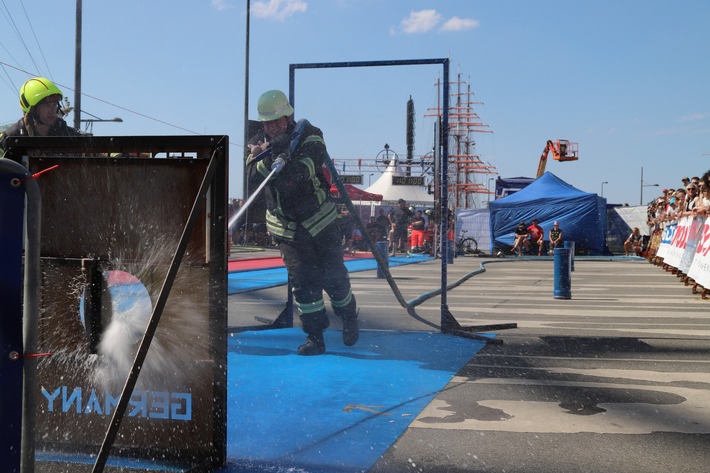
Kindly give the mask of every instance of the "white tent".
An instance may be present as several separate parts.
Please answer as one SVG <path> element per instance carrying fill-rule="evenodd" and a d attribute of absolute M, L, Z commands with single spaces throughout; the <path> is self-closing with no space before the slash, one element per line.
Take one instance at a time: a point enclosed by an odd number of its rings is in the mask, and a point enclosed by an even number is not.
<path fill-rule="evenodd" d="M 406 185 L 393 185 L 393 176 L 406 176 L 405 170 L 399 166 L 396 157 L 389 164 L 387 168 L 381 176 L 371 185 L 365 190 L 370 193 L 383 195 L 382 205 L 395 205 L 400 198 L 405 200 L 408 204 L 416 206 L 432 206 L 434 203 L 434 196 L 427 193 L 427 188 L 422 186 Z"/>
<path fill-rule="evenodd" d="M 635 206 L 615 207 L 611 210 L 614 212 L 630 227 L 626 233 L 630 233 L 634 227 L 638 227 L 642 235 L 647 236 L 649 235 L 648 217 L 648 210 L 647 206 L 644 205 L 640 206 Z"/>

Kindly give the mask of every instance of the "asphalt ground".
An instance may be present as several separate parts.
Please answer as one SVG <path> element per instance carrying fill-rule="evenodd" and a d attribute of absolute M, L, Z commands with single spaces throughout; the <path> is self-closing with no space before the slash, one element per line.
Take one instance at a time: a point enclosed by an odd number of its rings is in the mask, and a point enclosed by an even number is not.
<path fill-rule="evenodd" d="M 446 293 L 448 308 L 462 326 L 516 323 L 518 328 L 494 332 L 500 344 L 489 344 L 473 358 L 412 423 L 369 472 L 373 473 L 400 472 L 710 472 L 710 300 L 703 300 L 675 276 L 641 259 L 576 257 L 569 300 L 554 298 L 554 264 L 550 258 L 506 258 L 493 261 L 475 257 L 460 257 L 447 267 L 448 284 L 461 284 Z M 351 274 L 351 281 L 358 300 L 362 330 L 432 330 L 402 309 L 387 282 L 370 271 Z M 441 282 L 441 261 L 434 261 L 392 268 L 392 275 L 405 300 L 412 301 L 437 289 Z M 251 315 L 277 314 L 284 302 L 284 287 L 230 297 L 230 324 L 252 323 Z M 415 308 L 417 316 L 435 325 L 441 321 L 441 297 L 430 298 Z"/>

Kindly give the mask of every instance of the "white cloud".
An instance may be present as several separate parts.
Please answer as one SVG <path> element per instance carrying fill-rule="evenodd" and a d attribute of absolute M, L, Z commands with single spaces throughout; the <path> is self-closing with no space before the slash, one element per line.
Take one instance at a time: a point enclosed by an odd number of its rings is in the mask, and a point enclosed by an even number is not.
<path fill-rule="evenodd" d="M 436 10 L 430 9 L 429 10 L 413 11 L 404 19 L 400 22 L 400 27 L 403 32 L 408 34 L 423 33 L 431 30 L 438 24 L 442 17 Z"/>
<path fill-rule="evenodd" d="M 670 127 L 672 128 L 667 128 L 652 130 L 647 131 L 644 135 L 647 136 L 659 136 L 682 135 L 689 135 L 706 134 L 701 130 L 695 129 L 687 127 Z"/>
<path fill-rule="evenodd" d="M 471 19 L 465 18 L 453 17 L 445 22 L 441 29 L 443 31 L 461 31 L 470 29 L 478 27 L 480 23 L 478 20 Z"/>
<path fill-rule="evenodd" d="M 681 117 L 680 120 L 682 122 L 686 122 L 703 120 L 709 117 L 710 117 L 710 113 L 701 113 L 697 112 L 695 113 L 691 113 L 687 115 Z"/>
<path fill-rule="evenodd" d="M 235 6 L 231 4 L 226 0 L 212 0 L 212 6 L 219 11 L 224 11 L 230 9 L 235 8 Z"/>
<path fill-rule="evenodd" d="M 301 0 L 271 0 L 267 1 L 258 1 L 251 4 L 251 12 L 255 17 L 281 21 L 299 12 L 306 12 L 308 6 L 306 2 Z"/>

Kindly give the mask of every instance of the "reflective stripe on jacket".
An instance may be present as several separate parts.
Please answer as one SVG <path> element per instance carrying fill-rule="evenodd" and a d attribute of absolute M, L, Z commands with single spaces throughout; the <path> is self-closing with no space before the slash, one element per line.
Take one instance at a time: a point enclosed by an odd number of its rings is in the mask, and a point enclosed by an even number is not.
<path fill-rule="evenodd" d="M 265 196 L 267 202 L 266 221 L 267 229 L 275 238 L 285 241 L 292 241 L 295 236 L 296 228 L 300 225 L 312 236 L 316 236 L 329 225 L 335 222 L 337 215 L 335 203 L 329 201 L 329 186 L 322 167 L 328 154 L 320 130 L 307 123 L 301 140 L 297 143 L 289 161 L 279 174 L 273 176 Z M 252 164 L 251 178 L 258 177 L 262 180 L 270 175 L 273 158 L 263 160 Z"/>

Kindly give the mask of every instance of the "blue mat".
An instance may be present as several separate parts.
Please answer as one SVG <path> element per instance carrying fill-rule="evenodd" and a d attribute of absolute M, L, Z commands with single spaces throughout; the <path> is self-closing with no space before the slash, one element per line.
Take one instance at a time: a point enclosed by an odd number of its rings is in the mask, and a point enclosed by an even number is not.
<path fill-rule="evenodd" d="M 303 332 L 296 328 L 242 333 L 230 336 L 228 366 L 228 465 L 217 471 L 224 473 L 271 471 L 276 472 L 324 473 L 365 471 L 370 468 L 471 357 L 484 346 L 483 342 L 436 333 L 363 331 L 357 345 L 349 348 L 343 345 L 340 331 L 326 331 L 327 354 L 323 356 L 301 357 L 294 352 L 304 340 Z"/>
<path fill-rule="evenodd" d="M 239 333 L 229 337 L 228 354 L 227 419 L 227 465 L 214 471 L 220 473 L 315 473 L 364 472 L 370 469 L 453 377 L 486 344 L 481 341 L 428 332 L 363 331 L 357 346 L 343 346 L 340 330 L 325 331 L 328 352 L 324 356 L 304 357 L 296 355 L 296 347 L 305 341 L 303 332 L 297 328 Z M 145 460 L 120 457 L 110 457 L 107 466 L 178 472 L 188 471 L 191 467 L 162 460 Z M 38 452 L 36 460 L 89 465 L 94 463 L 95 457 L 90 455 Z"/>
<path fill-rule="evenodd" d="M 253 291 L 254 290 L 280 286 L 287 284 L 287 272 L 285 267 L 259 270 L 232 272 L 228 274 L 228 294 L 235 294 Z M 363 258 L 359 259 L 346 261 L 345 264 L 349 272 L 355 272 L 369 270 L 373 270 L 377 268 L 377 264 L 374 258 Z M 416 263 L 433 259 L 431 256 L 415 254 L 408 257 L 403 256 L 399 257 L 389 257 L 389 263 L 390 267 Z"/>

